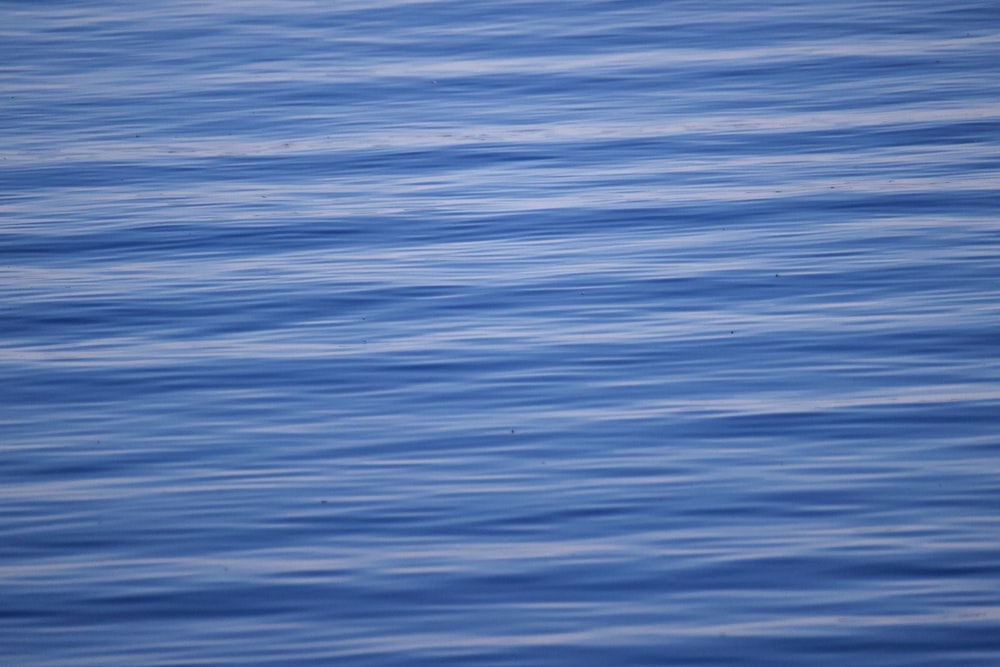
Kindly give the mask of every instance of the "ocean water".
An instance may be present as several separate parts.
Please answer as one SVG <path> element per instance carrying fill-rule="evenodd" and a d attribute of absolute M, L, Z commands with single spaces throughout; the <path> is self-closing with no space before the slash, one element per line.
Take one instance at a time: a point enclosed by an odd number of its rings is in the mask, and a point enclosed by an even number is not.
<path fill-rule="evenodd" d="M 624 1 L 168 0 L 147 5 L 119 0 L 1 1 L 0 12 L 0 663 L 13 666 L 150 665 L 815 665 L 1000 665 L 1000 8 L 993 2 Z"/>

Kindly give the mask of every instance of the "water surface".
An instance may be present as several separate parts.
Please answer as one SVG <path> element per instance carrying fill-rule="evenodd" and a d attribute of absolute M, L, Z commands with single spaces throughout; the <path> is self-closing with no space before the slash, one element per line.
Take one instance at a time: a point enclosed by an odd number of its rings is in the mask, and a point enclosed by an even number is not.
<path fill-rule="evenodd" d="M 1000 12 L 987 2 L 696 2 L 165 2 L 149 8 L 114 0 L 0 4 L 0 115 L 0 394 L 0 656 L 10 665 L 109 665 L 994 665 L 1000 657 L 1000 362 L 1000 195 Z"/>

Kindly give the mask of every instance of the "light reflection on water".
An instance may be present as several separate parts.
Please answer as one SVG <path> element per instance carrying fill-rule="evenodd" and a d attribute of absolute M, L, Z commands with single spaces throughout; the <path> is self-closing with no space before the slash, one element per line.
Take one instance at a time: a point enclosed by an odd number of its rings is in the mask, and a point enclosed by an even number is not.
<path fill-rule="evenodd" d="M 3 194 L 0 461 L 2 479 L 0 652 L 17 664 L 469 665 L 740 664 L 992 665 L 1000 654 L 997 592 L 997 291 L 997 16 L 982 4 L 916 2 L 873 10 L 851 2 L 702 5 L 482 3 L 198 3 L 176 0 L 152 9 L 109 2 L 11 10 L 0 53 L 7 56 L 0 190 Z"/>

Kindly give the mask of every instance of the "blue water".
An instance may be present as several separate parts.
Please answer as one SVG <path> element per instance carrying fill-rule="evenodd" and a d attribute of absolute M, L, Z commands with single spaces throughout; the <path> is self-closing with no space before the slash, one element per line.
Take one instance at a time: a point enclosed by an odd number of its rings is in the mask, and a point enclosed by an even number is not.
<path fill-rule="evenodd" d="M 16 666 L 145 665 L 900 665 L 1000 665 L 1000 8 L 987 1 L 580 2 L 221 0 L 4 2 L 0 15 L 0 664 Z"/>

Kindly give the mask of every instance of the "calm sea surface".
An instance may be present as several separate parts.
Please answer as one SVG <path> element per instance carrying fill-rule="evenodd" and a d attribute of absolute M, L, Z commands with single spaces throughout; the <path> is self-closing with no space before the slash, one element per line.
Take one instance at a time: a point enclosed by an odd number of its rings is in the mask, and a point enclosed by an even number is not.
<path fill-rule="evenodd" d="M 53 667 L 162 665 L 307 666 L 1000 665 L 1000 6 L 989 1 L 642 1 L 176 0 L 0 1 L 0 665 Z"/>

